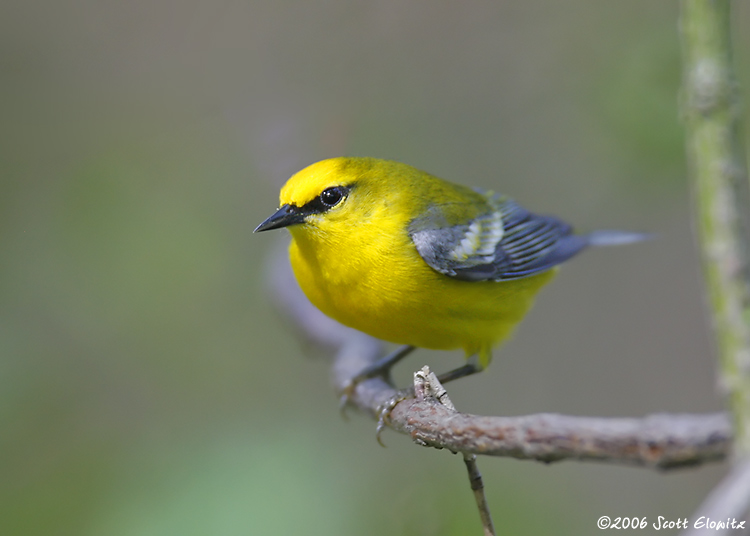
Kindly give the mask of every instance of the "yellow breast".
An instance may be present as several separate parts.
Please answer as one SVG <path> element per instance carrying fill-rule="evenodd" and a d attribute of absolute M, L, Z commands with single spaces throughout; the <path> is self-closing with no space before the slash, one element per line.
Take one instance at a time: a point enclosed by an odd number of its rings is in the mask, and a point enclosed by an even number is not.
<path fill-rule="evenodd" d="M 499 282 L 470 282 L 458 280 L 436 272 L 423 261 L 404 229 L 403 222 L 393 221 L 390 229 L 361 227 L 354 233 L 324 240 L 308 229 L 291 227 L 293 238 L 290 248 L 290 259 L 299 284 L 312 303 L 329 316 L 346 325 L 387 341 L 432 349 L 446 350 L 463 348 L 468 356 L 479 352 L 482 366 L 489 364 L 492 347 L 506 339 L 532 305 L 534 294 L 554 276 L 554 270 L 523 279 Z"/>

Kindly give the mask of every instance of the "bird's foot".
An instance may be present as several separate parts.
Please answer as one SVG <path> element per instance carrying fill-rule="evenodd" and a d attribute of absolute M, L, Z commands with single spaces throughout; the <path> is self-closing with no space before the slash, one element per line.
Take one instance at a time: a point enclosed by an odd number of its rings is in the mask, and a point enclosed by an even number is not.
<path fill-rule="evenodd" d="M 339 410 L 343 418 L 347 420 L 346 408 L 353 395 L 356 388 L 359 383 L 364 380 L 356 378 L 359 376 L 355 376 L 355 377 L 348 380 L 341 391 L 339 401 Z"/>

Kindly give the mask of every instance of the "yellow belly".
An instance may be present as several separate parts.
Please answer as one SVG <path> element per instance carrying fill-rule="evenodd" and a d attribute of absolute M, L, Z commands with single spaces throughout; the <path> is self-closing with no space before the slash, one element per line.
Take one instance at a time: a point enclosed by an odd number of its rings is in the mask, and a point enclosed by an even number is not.
<path fill-rule="evenodd" d="M 372 257 L 347 256 L 345 250 L 333 257 L 329 251 L 322 258 L 319 251 L 293 239 L 290 249 L 290 260 L 299 284 L 312 303 L 324 313 L 345 325 L 390 342 L 440 350 L 463 348 L 468 356 L 478 353 L 482 367 L 490 363 L 492 347 L 507 339 L 532 305 L 534 296 L 554 275 L 555 269 L 524 279 L 499 282 L 469 282 L 457 280 L 432 270 L 416 253 L 399 259 Z"/>

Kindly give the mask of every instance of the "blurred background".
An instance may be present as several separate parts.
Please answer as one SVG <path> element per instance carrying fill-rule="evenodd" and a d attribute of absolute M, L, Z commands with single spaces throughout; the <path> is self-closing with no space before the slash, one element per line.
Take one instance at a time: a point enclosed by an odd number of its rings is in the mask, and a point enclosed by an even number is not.
<path fill-rule="evenodd" d="M 407 437 L 385 432 L 385 450 L 374 439 L 374 423 L 360 414 L 341 420 L 325 354 L 310 347 L 275 309 L 263 276 L 268 257 L 286 233 L 251 234 L 254 227 L 277 207 L 278 188 L 289 175 L 316 160 L 344 154 L 402 160 L 444 178 L 505 192 L 536 212 L 558 214 L 581 229 L 618 228 L 655 232 L 659 239 L 641 245 L 588 252 L 569 263 L 486 373 L 451 385 L 451 397 L 461 411 L 512 416 L 543 411 L 581 415 L 640 416 L 655 412 L 709 412 L 723 408 L 703 304 L 702 283 L 692 232 L 678 103 L 680 73 L 677 2 L 575 0 L 558 4 L 539 1 L 331 1 L 97 2 L 88 0 L 9 2 L 0 5 L 0 529 L 2 535 L 130 535 L 381 534 L 437 535 L 478 534 L 481 530 L 460 457 L 417 447 Z M 479 462 L 499 532 L 513 534 L 595 534 L 598 516 L 688 517 L 727 469 L 722 464 L 665 474 L 643 469 L 568 462 L 553 465 L 489 458 Z M 737 67 L 747 89 L 750 6 L 736 1 Z M 397 369 L 400 382 L 425 363 L 441 371 L 455 366 L 461 354 L 420 351 Z"/>

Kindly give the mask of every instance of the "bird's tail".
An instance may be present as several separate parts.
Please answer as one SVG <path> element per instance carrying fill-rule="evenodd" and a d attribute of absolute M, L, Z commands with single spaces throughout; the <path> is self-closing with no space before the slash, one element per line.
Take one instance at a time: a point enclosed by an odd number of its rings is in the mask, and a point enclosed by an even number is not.
<path fill-rule="evenodd" d="M 624 245 L 652 239 L 654 235 L 647 233 L 642 233 L 625 231 L 609 230 L 599 230 L 586 235 L 588 245 L 593 246 L 613 246 Z"/>

